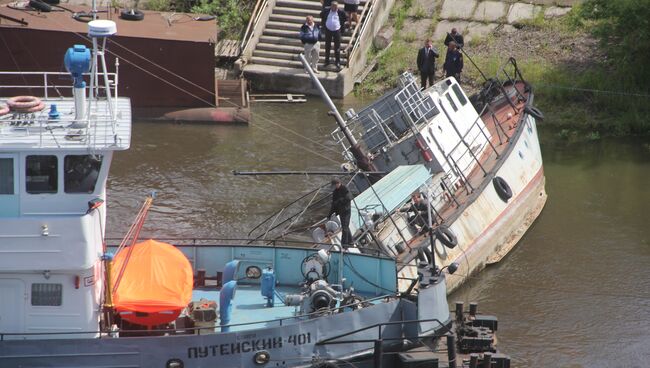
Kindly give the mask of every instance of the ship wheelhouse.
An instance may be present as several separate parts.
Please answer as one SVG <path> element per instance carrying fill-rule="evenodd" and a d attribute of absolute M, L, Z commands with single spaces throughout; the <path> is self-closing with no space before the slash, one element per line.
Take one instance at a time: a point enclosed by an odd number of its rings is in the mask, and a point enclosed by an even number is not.
<path fill-rule="evenodd" d="M 69 334 L 48 335 L 49 338 L 93 337 L 99 329 L 104 273 L 102 260 L 104 250 L 106 183 L 113 151 L 129 149 L 131 130 L 130 99 L 117 96 L 117 73 L 107 73 L 102 54 L 105 37 L 111 34 L 111 24 L 93 24 L 89 33 L 95 46 L 94 51 L 83 45 L 76 45 L 67 51 L 65 63 L 69 73 L 42 73 L 38 72 L 0 73 L 0 100 L 10 107 L 0 112 L 0 296 L 0 328 L 4 339 L 21 338 L 43 338 L 44 334 L 65 332 Z M 37 91 L 37 96 L 13 96 Z M 17 80 L 30 84 L 23 87 Z M 25 102 L 34 106 L 25 108 Z"/>

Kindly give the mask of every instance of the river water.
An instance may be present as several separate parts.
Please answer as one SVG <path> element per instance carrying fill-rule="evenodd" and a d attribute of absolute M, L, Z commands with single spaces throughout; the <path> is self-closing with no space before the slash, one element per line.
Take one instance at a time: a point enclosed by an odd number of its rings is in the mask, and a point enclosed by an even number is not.
<path fill-rule="evenodd" d="M 499 320 L 499 348 L 514 358 L 515 366 L 548 367 L 649 367 L 650 362 L 650 147 L 647 140 L 611 139 L 568 144 L 543 124 L 540 129 L 549 198 L 544 211 L 516 248 L 499 264 L 488 268 L 450 297 L 450 301 L 479 301 L 479 312 L 498 315 Z M 232 175 L 232 170 L 339 170 L 340 149 L 328 136 L 335 126 L 321 102 L 312 97 L 305 105 L 257 105 L 254 110 L 255 120 L 251 126 L 218 126 L 136 122 L 133 128 L 132 149 L 115 154 L 109 185 L 108 236 L 119 237 L 124 234 L 148 192 L 156 189 L 157 197 L 141 237 L 199 237 L 242 238 L 254 226 L 283 204 L 329 179 L 322 176 L 296 177 L 245 177 Z M 358 107 L 364 102 L 349 98 L 341 108 Z"/>

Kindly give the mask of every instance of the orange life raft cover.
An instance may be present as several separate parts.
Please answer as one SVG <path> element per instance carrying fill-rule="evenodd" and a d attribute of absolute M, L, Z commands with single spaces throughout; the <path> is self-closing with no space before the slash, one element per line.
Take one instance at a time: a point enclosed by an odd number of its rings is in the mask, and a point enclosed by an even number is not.
<path fill-rule="evenodd" d="M 193 277 L 192 268 L 188 260 L 183 253 L 172 245 L 152 240 L 147 240 L 134 245 L 131 255 L 117 289 L 113 291 L 113 301 L 116 309 L 122 318 L 133 323 L 148 326 L 154 326 L 174 321 L 191 300 L 193 284 Z M 124 248 L 114 257 L 112 270 L 111 285 L 115 285 L 116 278 L 123 266 L 130 248 Z"/>

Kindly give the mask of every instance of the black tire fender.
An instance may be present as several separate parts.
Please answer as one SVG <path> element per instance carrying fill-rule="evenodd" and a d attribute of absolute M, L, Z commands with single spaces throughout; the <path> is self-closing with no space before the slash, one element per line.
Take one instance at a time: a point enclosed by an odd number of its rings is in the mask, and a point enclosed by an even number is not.
<path fill-rule="evenodd" d="M 532 116 L 537 120 L 544 120 L 544 114 L 536 107 L 534 106 L 529 105 L 525 106 L 524 111 L 528 114 Z"/>
<path fill-rule="evenodd" d="M 29 2 L 29 6 L 34 9 L 43 12 L 51 12 L 52 8 L 51 6 L 39 0 L 30 0 Z"/>
<path fill-rule="evenodd" d="M 121 11 L 120 16 L 120 18 L 124 20 L 135 21 L 140 21 L 144 19 L 144 14 L 142 11 L 134 9 L 130 9 L 132 10 L 125 10 Z"/>
<path fill-rule="evenodd" d="M 495 176 L 492 181 L 496 192 L 503 201 L 507 203 L 509 199 L 513 196 L 512 190 L 508 183 L 501 177 Z"/>
<path fill-rule="evenodd" d="M 435 252 L 441 260 L 445 260 L 448 256 L 446 249 L 446 248 L 442 243 L 437 240 L 434 243 L 434 248 Z"/>
<path fill-rule="evenodd" d="M 436 238 L 445 246 L 449 248 L 453 248 L 458 245 L 458 241 L 456 235 L 450 230 L 448 226 L 444 225 L 440 225 L 435 231 Z"/>

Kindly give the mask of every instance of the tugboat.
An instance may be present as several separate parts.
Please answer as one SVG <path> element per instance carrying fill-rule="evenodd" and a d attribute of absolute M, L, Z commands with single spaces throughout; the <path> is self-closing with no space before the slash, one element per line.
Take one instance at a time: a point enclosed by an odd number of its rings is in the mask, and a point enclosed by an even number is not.
<path fill-rule="evenodd" d="M 347 253 L 327 244 L 319 244 L 323 249 L 289 246 L 214 243 L 169 244 L 153 240 L 139 241 L 139 232 L 154 197 L 148 198 L 119 247 L 107 246 L 105 237 L 106 209 L 106 183 L 113 152 L 128 149 L 131 142 L 131 109 L 129 99 L 117 95 L 118 75 L 108 71 L 105 59 L 107 39 L 117 31 L 114 21 L 96 20 L 88 22 L 88 35 L 92 38 L 93 50 L 77 44 L 66 51 L 64 63 L 72 80 L 72 86 L 52 85 L 51 73 L 43 73 L 42 96 L 12 96 L 0 110 L 0 330 L 0 367 L 145 367 L 176 368 L 207 367 L 330 367 L 347 362 L 376 366 L 411 366 L 415 363 L 460 365 L 461 353 L 475 353 L 466 360 L 475 366 L 481 361 L 506 367 L 508 357 L 494 354 L 494 334 L 497 326 L 495 317 L 477 315 L 475 305 L 467 313 L 459 305 L 453 318 L 446 297 L 446 279 L 459 265 L 436 266 L 433 258 L 418 264 L 415 277 L 398 277 L 398 262 L 389 256 Z M 52 97 L 53 91 L 67 87 L 73 90 L 73 98 Z"/>
<path fill-rule="evenodd" d="M 379 252 L 397 260 L 402 276 L 414 276 L 418 260 L 435 258 L 435 264 L 445 267 L 455 262 L 460 270 L 446 282 L 451 293 L 473 274 L 490 264 L 498 262 L 514 247 L 541 212 L 546 201 L 545 180 L 536 124 L 544 115 L 533 104 L 533 88 L 522 76 L 515 59 L 511 58 L 500 69 L 496 77 L 488 80 L 478 94 L 468 97 L 454 77 L 444 79 L 422 91 L 412 74 L 405 72 L 399 79 L 399 86 L 360 111 L 348 110 L 343 118 L 302 56 L 304 65 L 339 126 L 331 135 L 343 148 L 345 184 L 358 194 L 353 200 L 349 228 L 354 240 L 349 251 L 365 253 Z M 270 238 L 277 242 L 287 239 L 312 239 L 319 243 L 339 244 L 341 240 L 340 218 L 322 218 L 330 202 L 330 193 L 322 186 L 294 201 L 253 228 L 249 235 L 253 239 Z"/>

